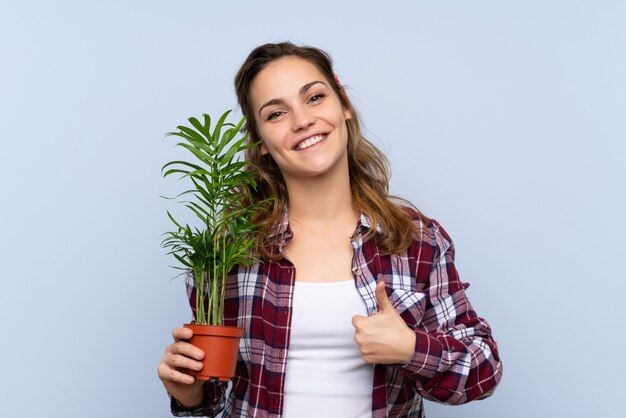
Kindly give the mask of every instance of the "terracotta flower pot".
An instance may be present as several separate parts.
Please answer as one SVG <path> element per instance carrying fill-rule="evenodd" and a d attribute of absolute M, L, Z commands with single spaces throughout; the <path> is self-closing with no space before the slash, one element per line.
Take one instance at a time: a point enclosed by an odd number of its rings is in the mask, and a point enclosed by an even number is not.
<path fill-rule="evenodd" d="M 234 376 L 238 353 L 239 341 L 244 332 L 243 328 L 227 326 L 217 326 L 193 324 L 184 324 L 184 327 L 192 329 L 194 335 L 188 342 L 204 351 L 203 368 L 199 371 L 190 370 L 189 373 L 200 380 L 208 380 L 211 378 L 216 378 L 224 382 L 228 381 Z"/>

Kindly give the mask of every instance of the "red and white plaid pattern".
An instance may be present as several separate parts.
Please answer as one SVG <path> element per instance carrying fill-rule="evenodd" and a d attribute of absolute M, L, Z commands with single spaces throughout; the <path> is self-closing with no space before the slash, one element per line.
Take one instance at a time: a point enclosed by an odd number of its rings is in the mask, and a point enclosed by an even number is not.
<path fill-rule="evenodd" d="M 382 256 L 373 239 L 363 241 L 362 237 L 371 226 L 366 216 L 362 215 L 352 240 L 354 255 L 352 269 L 357 287 L 370 315 L 377 311 L 375 289 L 377 281 L 385 281 L 388 297 L 405 322 L 417 333 L 415 353 L 408 365 L 375 365 L 372 393 L 372 417 L 424 417 L 422 398 L 450 404 L 459 404 L 491 395 L 501 377 L 502 367 L 488 322 L 476 315 L 465 294 L 466 283 L 461 282 L 454 264 L 454 246 L 449 236 L 435 220 L 423 225 L 415 213 L 415 220 L 422 228 L 422 235 L 404 253 Z M 225 399 L 225 385 L 211 380 L 205 384 L 205 405 L 193 411 L 182 411 L 172 401 L 172 412 L 178 416 L 214 416 L 223 410 L 224 417 L 281 417 L 286 365 L 288 354 L 295 267 L 285 258 L 276 261 L 267 261 L 249 268 L 235 268 L 227 284 L 224 325 L 242 326 L 245 332 L 240 344 L 239 358 L 231 394 Z M 286 213 L 276 233 L 284 245 L 292 236 Z M 193 287 L 189 284 L 190 303 L 196 299 Z"/>

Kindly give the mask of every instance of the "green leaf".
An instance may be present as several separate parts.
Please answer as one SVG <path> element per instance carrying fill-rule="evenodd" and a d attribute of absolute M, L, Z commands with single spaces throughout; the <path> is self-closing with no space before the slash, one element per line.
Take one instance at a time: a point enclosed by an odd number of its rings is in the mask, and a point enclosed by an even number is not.
<path fill-rule="evenodd" d="M 210 137 L 210 133 L 211 119 L 210 115 L 209 115 L 205 113 L 205 114 L 202 115 L 204 120 L 204 126 L 205 130 L 203 131 L 207 137 Z"/>
<path fill-rule="evenodd" d="M 193 140 L 201 144 L 206 143 L 207 143 L 207 139 L 196 131 L 186 126 L 182 125 L 177 127 L 182 133 L 186 134 L 188 138 L 185 139 L 187 139 L 191 138 Z M 192 119 L 194 118 L 189 118 Z M 182 135 L 177 135 L 180 136 Z"/>
<path fill-rule="evenodd" d="M 207 201 L 212 202 L 210 201 L 215 201 L 215 197 L 212 189 L 208 189 L 208 190 L 204 188 L 198 183 L 197 183 L 195 179 L 192 179 L 192 181 L 196 187 L 196 189 Z"/>
<path fill-rule="evenodd" d="M 208 131 L 208 127 L 203 126 L 201 122 L 196 118 L 191 116 L 188 120 L 196 130 L 200 132 L 206 139 L 210 139 L 210 134 Z"/>
<path fill-rule="evenodd" d="M 175 136 L 181 138 L 182 138 L 187 141 L 190 142 L 194 141 L 194 138 L 188 135 L 183 132 L 170 132 L 165 135 L 166 137 Z"/>
<path fill-rule="evenodd" d="M 180 143 L 176 145 L 178 145 L 185 148 L 191 152 L 202 162 L 208 165 L 214 162 L 215 160 L 213 156 L 209 153 L 203 151 L 191 145 L 183 143 Z"/>
<path fill-rule="evenodd" d="M 181 227 L 179 223 L 175 220 L 169 211 L 166 211 L 167 214 L 170 219 L 176 226 L 180 228 Z"/>
<path fill-rule="evenodd" d="M 245 119 L 244 117 L 237 125 L 232 128 L 227 130 L 222 136 L 217 148 L 217 153 L 220 154 L 226 146 L 228 144 L 235 138 L 238 133 L 240 133 L 240 129 Z M 246 140 L 250 136 L 247 134 L 243 136 Z"/>
<path fill-rule="evenodd" d="M 233 158 L 234 158 L 235 154 L 239 152 L 241 149 L 242 144 L 247 140 L 247 137 L 244 137 L 238 140 L 233 144 L 231 146 L 226 153 L 219 157 L 219 161 L 224 164 L 230 163 Z"/>
<path fill-rule="evenodd" d="M 221 135 L 221 130 L 225 123 L 225 121 L 228 116 L 231 112 L 233 110 L 228 110 L 222 115 L 216 124 L 212 136 L 212 143 L 216 146 Z"/>

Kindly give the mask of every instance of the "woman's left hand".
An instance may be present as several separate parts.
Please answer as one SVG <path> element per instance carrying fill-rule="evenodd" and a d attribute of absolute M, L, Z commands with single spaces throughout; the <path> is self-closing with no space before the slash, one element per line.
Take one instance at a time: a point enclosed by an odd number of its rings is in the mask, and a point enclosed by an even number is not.
<path fill-rule="evenodd" d="M 352 319 L 352 324 L 355 329 L 355 340 L 359 347 L 362 357 L 367 363 L 390 364 L 407 364 L 414 355 L 416 335 L 414 331 L 409 328 L 393 307 L 386 294 L 384 282 L 378 282 L 376 288 L 376 296 L 378 304 L 378 312 L 370 316 L 355 315 Z"/>

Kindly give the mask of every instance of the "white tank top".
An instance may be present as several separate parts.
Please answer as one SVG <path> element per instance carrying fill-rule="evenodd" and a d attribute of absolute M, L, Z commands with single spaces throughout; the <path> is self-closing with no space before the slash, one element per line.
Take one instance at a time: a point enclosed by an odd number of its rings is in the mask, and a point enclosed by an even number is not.
<path fill-rule="evenodd" d="M 353 279 L 347 281 L 327 283 L 295 282 L 291 331 L 286 371 L 284 394 L 283 417 L 288 418 L 328 417 L 355 418 L 371 417 L 373 378 L 373 365 L 364 362 L 354 340 L 354 328 L 351 323 L 354 314 L 367 315 L 365 304 L 357 290 Z"/>

